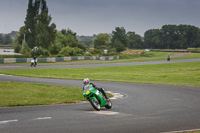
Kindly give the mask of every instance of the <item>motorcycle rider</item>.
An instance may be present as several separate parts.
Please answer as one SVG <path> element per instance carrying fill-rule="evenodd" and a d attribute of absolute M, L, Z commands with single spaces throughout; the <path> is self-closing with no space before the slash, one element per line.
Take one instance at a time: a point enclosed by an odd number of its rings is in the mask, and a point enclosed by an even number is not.
<path fill-rule="evenodd" d="M 37 60 L 35 55 L 33 58 L 33 59 L 35 63 L 35 67 L 37 64 Z"/>
<path fill-rule="evenodd" d="M 100 91 L 105 97 L 107 99 L 109 99 L 105 92 L 103 88 L 99 88 L 99 87 L 92 83 L 89 82 L 91 81 L 87 78 L 86 77 L 83 81 L 84 86 L 83 87 L 83 91 L 85 86 L 89 84 L 90 85 L 91 85 L 96 89 Z"/>

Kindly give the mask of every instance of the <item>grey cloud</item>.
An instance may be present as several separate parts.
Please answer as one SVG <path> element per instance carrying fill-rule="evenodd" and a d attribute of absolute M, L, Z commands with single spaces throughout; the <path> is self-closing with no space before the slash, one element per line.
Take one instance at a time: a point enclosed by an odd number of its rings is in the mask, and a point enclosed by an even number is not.
<path fill-rule="evenodd" d="M 162 25 L 169 24 L 187 24 L 194 25 L 200 28 L 200 18 L 197 16 L 200 11 L 200 0 L 46 0 L 49 8 L 49 12 L 52 16 L 52 20 L 57 26 L 58 30 L 65 28 L 69 28 L 81 35 L 83 34 L 88 35 L 96 34 L 104 32 L 105 33 L 112 32 L 116 26 L 123 27 L 128 31 L 134 31 L 142 36 L 146 30 L 154 28 L 161 28 Z M 15 30 L 22 26 L 25 18 L 28 0 L 0 0 L 0 17 L 6 19 L 1 19 L 0 24 L 0 32 L 10 32 L 11 29 Z M 4 17 L 8 15 L 8 18 Z M 6 9 L 11 8 L 8 10 Z"/>

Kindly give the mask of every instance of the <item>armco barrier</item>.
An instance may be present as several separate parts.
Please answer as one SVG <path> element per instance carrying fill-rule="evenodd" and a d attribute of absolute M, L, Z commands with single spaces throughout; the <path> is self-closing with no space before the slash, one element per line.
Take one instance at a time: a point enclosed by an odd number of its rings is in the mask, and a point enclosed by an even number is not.
<path fill-rule="evenodd" d="M 111 56 L 101 57 L 85 56 L 79 56 L 75 57 L 63 57 L 47 58 L 37 58 L 37 62 L 52 62 L 65 61 L 80 60 L 108 60 L 119 59 L 119 56 Z M 27 63 L 31 62 L 32 58 L 0 58 L 0 63 Z"/>

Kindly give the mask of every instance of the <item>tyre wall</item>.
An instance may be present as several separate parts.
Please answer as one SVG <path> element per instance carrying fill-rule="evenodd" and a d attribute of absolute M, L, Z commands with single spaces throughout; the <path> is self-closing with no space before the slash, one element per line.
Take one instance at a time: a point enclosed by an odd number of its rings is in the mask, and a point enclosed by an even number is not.
<path fill-rule="evenodd" d="M 119 56 L 112 56 L 100 57 L 84 56 L 79 56 L 75 57 L 62 57 L 46 58 L 37 58 L 37 62 L 57 62 L 66 61 L 81 60 L 108 60 L 119 59 Z M 0 63 L 27 63 L 31 62 L 32 58 L 0 58 Z"/>

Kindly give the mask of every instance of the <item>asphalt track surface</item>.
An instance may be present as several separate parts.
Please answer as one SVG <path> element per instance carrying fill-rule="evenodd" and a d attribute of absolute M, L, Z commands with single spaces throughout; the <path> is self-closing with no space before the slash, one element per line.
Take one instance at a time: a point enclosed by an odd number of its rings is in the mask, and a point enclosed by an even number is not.
<path fill-rule="evenodd" d="M 89 103 L 68 104 L 56 105 L 37 106 L 17 107 L 8 107 L 0 108 L 0 133 L 66 133 L 70 132 L 77 133 L 88 133 L 95 132 L 100 133 L 104 132 L 131 133 L 129 132 L 138 133 L 155 133 L 184 130 L 200 129 L 200 87 L 181 86 L 165 85 L 145 84 L 131 83 L 109 82 L 94 81 L 94 83 L 103 87 L 108 91 L 111 91 L 115 93 L 119 93 L 122 95 L 118 95 L 118 99 L 112 99 L 113 108 L 109 110 L 102 108 L 102 112 L 95 111 Z M 49 79 L 41 78 L 35 78 L 14 76 L 0 75 L 0 81 L 11 81 L 37 83 L 45 83 L 54 85 L 73 86 L 82 87 L 82 81 L 78 80 Z M 171 63 L 180 62 L 180 60 L 166 62 L 164 63 Z M 146 64 L 157 63 L 159 62 L 146 62 Z M 63 66 L 53 66 L 59 68 L 67 67 L 62 65 Z M 198 61 L 200 59 L 190 60 L 191 61 Z M 185 61 L 189 62 L 189 60 L 182 60 L 181 61 Z"/>

